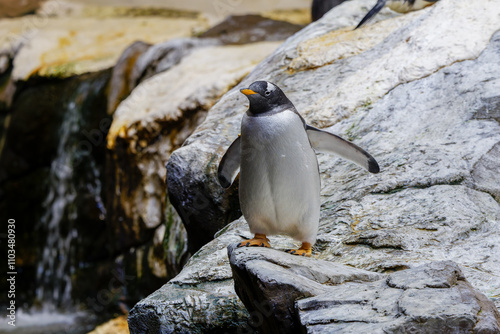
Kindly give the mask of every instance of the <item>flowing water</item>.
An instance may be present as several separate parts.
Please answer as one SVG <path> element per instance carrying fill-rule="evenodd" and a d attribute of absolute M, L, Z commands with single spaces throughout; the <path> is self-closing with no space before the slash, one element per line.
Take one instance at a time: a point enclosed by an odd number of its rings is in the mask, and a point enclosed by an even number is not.
<path fill-rule="evenodd" d="M 106 216 L 105 206 L 101 197 L 102 184 L 98 164 L 93 155 L 93 151 L 101 142 L 91 142 L 82 135 L 83 128 L 88 125 L 88 111 L 84 110 L 89 104 L 85 102 L 104 92 L 107 82 L 107 75 L 88 80 L 84 80 L 78 83 L 71 97 L 63 105 L 63 116 L 58 135 L 59 139 L 56 156 L 51 165 L 48 180 L 48 191 L 43 205 L 44 213 L 37 227 L 40 234 L 45 236 L 45 243 L 40 252 L 36 270 L 36 287 L 35 296 L 37 306 L 27 310 L 19 308 L 17 326 L 12 333 L 82 333 L 89 328 L 88 321 L 95 317 L 80 310 L 86 306 L 72 296 L 74 276 L 78 269 L 87 266 L 82 259 L 81 232 L 77 221 L 83 210 L 90 210 L 77 204 L 80 197 L 90 198 L 98 213 L 98 219 L 104 221 Z M 77 318 L 86 319 L 75 326 Z M 5 329 L 0 326 L 0 332 Z"/>
<path fill-rule="evenodd" d="M 72 261 L 71 246 L 72 241 L 78 237 L 78 232 L 72 223 L 76 218 L 77 214 L 76 209 L 72 204 L 76 197 L 76 190 L 73 181 L 73 163 L 75 152 L 71 138 L 79 131 L 80 113 L 75 101 L 71 101 L 68 105 L 61 127 L 60 141 L 58 146 L 56 159 L 52 162 L 49 179 L 49 192 L 44 203 L 45 213 L 41 220 L 41 224 L 47 231 L 46 243 L 42 252 L 42 257 L 37 267 L 37 282 L 36 298 L 43 303 L 44 307 L 50 311 L 54 311 L 58 305 L 67 308 L 71 306 L 71 275 L 74 271 L 75 265 Z M 62 226 L 63 221 L 67 226 Z"/>

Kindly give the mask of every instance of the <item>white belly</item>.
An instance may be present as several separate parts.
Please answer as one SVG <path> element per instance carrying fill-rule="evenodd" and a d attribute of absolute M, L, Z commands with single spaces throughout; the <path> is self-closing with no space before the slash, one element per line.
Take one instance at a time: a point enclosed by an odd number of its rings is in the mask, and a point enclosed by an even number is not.
<path fill-rule="evenodd" d="M 318 227 L 320 203 L 320 182 L 316 155 L 310 145 L 306 132 L 298 115 L 291 111 L 286 111 L 269 116 L 251 117 L 245 115 L 242 120 L 241 135 L 241 163 L 239 187 L 241 209 L 253 233 L 274 234 L 283 233 L 291 236 L 300 241 L 315 242 Z"/>

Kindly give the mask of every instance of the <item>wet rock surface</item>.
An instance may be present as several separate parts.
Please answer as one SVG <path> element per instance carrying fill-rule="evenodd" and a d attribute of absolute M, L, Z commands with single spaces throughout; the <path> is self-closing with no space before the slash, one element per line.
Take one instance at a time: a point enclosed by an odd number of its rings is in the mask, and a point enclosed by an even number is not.
<path fill-rule="evenodd" d="M 253 331 L 249 324 L 250 316 L 236 294 L 232 277 L 231 269 L 227 260 L 227 244 L 233 243 L 240 239 L 239 235 L 235 233 L 228 233 L 215 240 L 192 256 L 180 274 L 145 299 L 136 304 L 129 314 L 128 321 L 131 333 L 143 333 L 149 331 L 171 333 L 190 333 L 221 332 Z"/>

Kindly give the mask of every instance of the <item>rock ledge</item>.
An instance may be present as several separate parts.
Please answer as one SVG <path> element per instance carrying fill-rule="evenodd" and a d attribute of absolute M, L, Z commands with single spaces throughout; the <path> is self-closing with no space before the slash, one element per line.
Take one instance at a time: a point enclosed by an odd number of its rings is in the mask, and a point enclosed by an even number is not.
<path fill-rule="evenodd" d="M 468 283 L 457 264 L 451 261 L 433 262 L 387 275 L 375 273 L 317 259 L 293 256 L 274 249 L 256 248 L 236 248 L 236 243 L 227 247 L 235 284 L 235 290 L 249 312 L 252 326 L 261 333 L 397 333 L 415 332 L 438 333 L 500 333 L 500 315 L 492 302 Z"/>

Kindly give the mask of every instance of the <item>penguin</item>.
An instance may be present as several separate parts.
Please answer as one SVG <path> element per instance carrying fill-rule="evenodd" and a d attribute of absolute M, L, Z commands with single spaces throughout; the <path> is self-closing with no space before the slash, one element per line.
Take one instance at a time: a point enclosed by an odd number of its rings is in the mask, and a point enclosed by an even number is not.
<path fill-rule="evenodd" d="M 319 19 L 331 9 L 339 5 L 345 1 L 347 0 L 313 0 L 313 2 L 311 8 L 311 18 L 312 22 L 319 20 Z"/>
<path fill-rule="evenodd" d="M 355 30 L 361 27 L 365 23 L 379 12 L 386 4 L 390 9 L 400 13 L 407 13 L 411 11 L 419 10 L 434 4 L 437 0 L 377 0 L 377 3 L 375 5 L 360 22 L 356 27 Z"/>
<path fill-rule="evenodd" d="M 336 154 L 361 166 L 372 173 L 378 173 L 380 169 L 378 164 L 372 156 L 360 147 L 335 135 L 308 125 L 291 102 L 277 85 L 266 81 L 256 81 L 247 88 L 239 90 L 249 99 L 249 108 L 242 118 L 240 134 L 229 147 L 221 159 L 218 169 L 218 181 L 223 188 L 229 188 L 239 173 L 239 197 L 241 210 L 254 236 L 252 239 L 239 243 L 238 247 L 249 246 L 270 247 L 268 235 L 284 234 L 302 242 L 301 248 L 286 250 L 293 255 L 310 256 L 317 236 L 320 212 L 320 179 L 318 163 L 315 151 Z"/>

